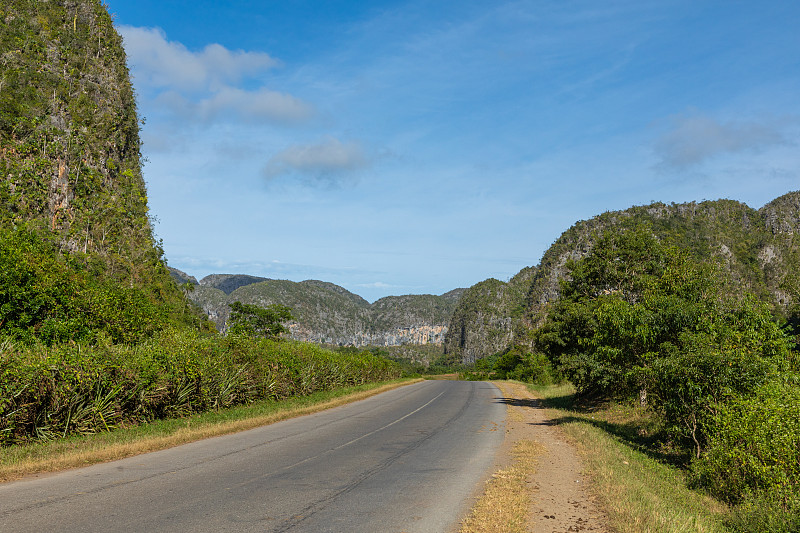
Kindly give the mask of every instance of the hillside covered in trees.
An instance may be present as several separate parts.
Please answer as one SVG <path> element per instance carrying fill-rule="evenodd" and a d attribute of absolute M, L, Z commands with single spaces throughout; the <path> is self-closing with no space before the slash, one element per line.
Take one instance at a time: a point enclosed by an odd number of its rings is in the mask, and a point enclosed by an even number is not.
<path fill-rule="evenodd" d="M 329 345 L 362 347 L 371 346 L 391 347 L 405 345 L 442 345 L 448 322 L 464 289 L 456 289 L 442 295 L 410 295 L 385 297 L 371 304 L 359 296 L 335 284 L 316 280 L 297 282 L 285 280 L 273 280 L 249 275 L 209 275 L 199 281 L 176 269 L 171 269 L 173 277 L 183 287 L 191 287 L 187 295 L 202 309 L 221 331 L 225 331 L 230 311 L 229 305 L 236 301 L 263 306 L 281 304 L 293 309 L 294 319 L 289 325 L 290 335 L 293 339 Z"/>
<path fill-rule="evenodd" d="M 54 1 L 12 0 L 0 3 L 0 447 L 110 430 L 123 426 L 261 400 L 267 400 L 395 377 L 401 372 L 392 362 L 366 353 L 338 354 L 311 345 L 245 335 L 218 336 L 213 325 L 171 278 L 159 242 L 153 237 L 141 164 L 139 121 L 122 42 L 105 7 L 97 0 Z"/>
<path fill-rule="evenodd" d="M 539 265 L 532 269 L 525 269 L 508 283 L 488 280 L 467 289 L 451 320 L 445 342 L 445 351 L 449 359 L 469 362 L 492 355 L 514 344 L 532 346 L 531 334 L 541 322 L 547 306 L 558 299 L 561 291 L 560 283 L 568 278 L 567 262 L 579 260 L 590 252 L 606 230 L 622 231 L 646 225 L 656 238 L 686 250 L 695 260 L 719 262 L 724 276 L 731 280 L 731 291 L 751 291 L 778 316 L 796 322 L 799 291 L 797 266 L 800 262 L 800 242 L 796 239 L 800 229 L 800 192 L 791 192 L 756 210 L 736 201 L 722 200 L 670 205 L 659 203 L 606 213 L 585 221 L 580 221 L 564 232 L 544 254 Z"/>

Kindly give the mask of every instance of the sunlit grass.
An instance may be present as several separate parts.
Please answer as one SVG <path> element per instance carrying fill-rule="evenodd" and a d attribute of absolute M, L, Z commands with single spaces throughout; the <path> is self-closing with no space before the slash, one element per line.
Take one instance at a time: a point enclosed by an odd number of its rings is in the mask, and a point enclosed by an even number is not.
<path fill-rule="evenodd" d="M 531 498 L 527 480 L 535 469 L 536 459 L 543 451 L 542 444 L 529 440 L 521 440 L 514 445 L 513 451 L 514 461 L 512 465 L 493 474 L 491 479 L 487 481 L 483 494 L 473 508 L 470 514 L 463 522 L 459 533 L 523 533 L 528 531 L 528 514 Z"/>

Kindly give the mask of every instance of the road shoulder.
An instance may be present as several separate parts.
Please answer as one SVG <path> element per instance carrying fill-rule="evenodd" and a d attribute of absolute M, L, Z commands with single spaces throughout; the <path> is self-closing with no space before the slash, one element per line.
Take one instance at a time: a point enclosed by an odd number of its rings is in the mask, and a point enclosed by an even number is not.
<path fill-rule="evenodd" d="M 523 384 L 508 382 L 494 382 L 502 392 L 502 401 L 508 406 L 505 441 L 498 457 L 497 468 L 472 511 L 462 524 L 461 533 L 500 531 L 507 532 L 541 531 L 564 532 L 582 531 L 607 532 L 605 516 L 592 496 L 590 482 L 579 456 L 539 402 Z"/>

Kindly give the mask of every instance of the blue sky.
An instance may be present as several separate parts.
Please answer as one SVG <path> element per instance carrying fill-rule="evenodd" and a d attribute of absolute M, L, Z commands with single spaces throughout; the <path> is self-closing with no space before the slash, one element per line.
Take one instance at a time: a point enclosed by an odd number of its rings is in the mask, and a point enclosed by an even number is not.
<path fill-rule="evenodd" d="M 536 265 L 547 248 L 574 222 L 608 211 L 649 203 L 729 198 L 757 207 L 800 186 L 800 3 L 793 1 L 474 1 L 203 1 L 107 0 L 124 41 L 139 103 L 150 207 L 170 265 L 199 277 L 212 273 L 244 273 L 288 280 L 320 279 L 334 282 L 372 301 L 385 295 L 444 292 L 492 277 L 507 280 L 525 266 Z"/>

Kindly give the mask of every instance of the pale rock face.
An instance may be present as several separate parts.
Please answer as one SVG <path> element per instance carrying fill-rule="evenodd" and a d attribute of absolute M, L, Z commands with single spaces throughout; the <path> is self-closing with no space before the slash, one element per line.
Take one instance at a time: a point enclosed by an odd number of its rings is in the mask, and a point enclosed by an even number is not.
<path fill-rule="evenodd" d="M 448 328 L 443 324 L 433 325 L 410 326 L 375 333 L 357 332 L 347 335 L 333 335 L 315 332 L 295 322 L 288 325 L 290 338 L 301 341 L 357 347 L 376 346 L 386 347 L 391 346 L 416 345 L 442 345 Z"/>

